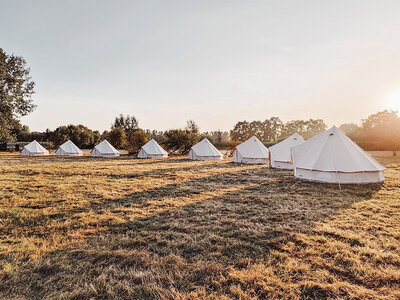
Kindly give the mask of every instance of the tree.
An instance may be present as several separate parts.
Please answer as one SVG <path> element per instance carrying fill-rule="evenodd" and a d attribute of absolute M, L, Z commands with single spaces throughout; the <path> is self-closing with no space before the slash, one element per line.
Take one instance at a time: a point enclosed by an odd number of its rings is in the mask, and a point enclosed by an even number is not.
<path fill-rule="evenodd" d="M 63 143 L 70 139 L 70 134 L 69 134 L 67 126 L 58 126 L 50 135 L 50 139 L 49 139 L 55 146 L 59 146 Z"/>
<path fill-rule="evenodd" d="M 102 137 L 99 131 L 95 130 L 94 132 L 93 130 L 93 144 L 91 146 L 92 148 L 95 144 L 96 145 L 101 142 L 102 138 Z"/>
<path fill-rule="evenodd" d="M 230 134 L 233 141 L 244 141 L 250 138 L 251 136 L 250 126 L 249 122 L 245 121 L 240 121 L 236 123 L 233 129 Z"/>
<path fill-rule="evenodd" d="M 200 139 L 200 134 L 190 133 L 189 131 L 180 129 L 172 129 L 174 130 L 169 130 L 164 133 L 165 140 L 163 146 L 168 150 L 173 153 L 182 154 L 186 154 L 194 144 L 196 144 Z"/>
<path fill-rule="evenodd" d="M 49 139 L 55 146 L 59 146 L 68 140 L 70 140 L 80 148 L 90 148 L 101 141 L 100 133 L 95 131 L 95 132 L 83 125 L 79 124 L 80 125 L 75 125 L 61 126 L 57 127 L 54 131 L 50 132 L 48 140 Z"/>
<path fill-rule="evenodd" d="M 22 126 L 17 135 L 17 141 L 27 141 L 31 140 L 26 138 L 29 137 L 31 133 L 29 127 L 26 125 L 22 125 Z"/>
<path fill-rule="evenodd" d="M 339 129 L 344 132 L 347 136 L 353 140 L 358 139 L 360 136 L 362 128 L 356 124 L 354 123 L 346 123 L 339 126 Z"/>
<path fill-rule="evenodd" d="M 198 126 L 195 122 L 194 120 L 188 120 L 186 125 L 185 130 L 192 134 L 199 134 L 200 131 Z"/>
<path fill-rule="evenodd" d="M 305 132 L 302 133 L 302 136 L 306 139 L 308 139 L 318 134 L 323 132 L 327 129 L 327 125 L 325 123 L 322 119 L 310 119 L 307 121 L 305 121 Z"/>
<path fill-rule="evenodd" d="M 123 129 L 119 127 L 115 127 L 109 132 L 108 137 L 109 142 L 116 148 L 118 149 L 122 149 L 126 146 L 127 140 L 127 136 L 124 130 L 125 129 Z"/>
<path fill-rule="evenodd" d="M 129 154 L 134 154 L 138 153 L 143 145 L 146 144 L 149 140 L 149 133 L 146 132 L 140 129 L 137 130 L 133 131 L 132 131 L 128 133 L 127 145 L 127 149 Z"/>
<path fill-rule="evenodd" d="M 366 119 L 362 119 L 362 134 L 365 139 L 379 141 L 384 148 L 389 149 L 393 151 L 393 155 L 396 155 L 396 150 L 400 150 L 400 119 L 396 111 L 385 110 L 371 115 Z"/>
<path fill-rule="evenodd" d="M 165 140 L 164 132 L 155 130 L 151 130 L 153 131 L 149 132 L 149 138 L 151 138 L 158 142 L 156 143 L 163 144 Z"/>
<path fill-rule="evenodd" d="M 127 115 L 126 117 L 122 114 L 120 114 L 120 116 L 115 118 L 114 122 L 111 127 L 111 129 L 118 128 L 122 128 L 126 133 L 130 131 L 134 131 L 138 129 L 139 129 L 138 122 L 138 120 L 133 116 Z"/>
<path fill-rule="evenodd" d="M 216 131 L 214 131 L 210 132 L 209 136 L 211 136 L 211 139 L 213 143 L 224 144 L 228 143 L 229 139 L 229 134 L 228 132 L 224 132 L 220 130 Z"/>
<path fill-rule="evenodd" d="M 276 141 L 281 133 L 282 129 L 283 123 L 278 117 L 271 117 L 270 119 L 266 119 L 261 125 L 261 132 L 259 137 L 258 137 L 261 141 L 266 142 Z"/>
<path fill-rule="evenodd" d="M 92 130 L 85 126 L 80 124 L 81 125 L 69 125 L 67 126 L 67 130 L 69 137 L 69 139 L 79 147 L 81 148 L 85 148 L 89 147 L 94 144 L 94 134 Z"/>
<path fill-rule="evenodd" d="M 32 96 L 34 93 L 34 88 L 35 84 L 30 77 L 30 69 L 26 67 L 26 61 L 21 57 L 13 55 L 8 55 L 0 47 L 0 141 L 6 142 L 11 140 L 15 140 L 16 136 L 13 132 L 16 121 L 19 117 L 24 116 L 33 111 L 35 107 L 33 103 Z"/>
<path fill-rule="evenodd" d="M 327 126 L 322 119 L 310 119 L 308 120 L 293 120 L 288 122 L 283 125 L 280 134 L 280 138 L 286 138 L 290 136 L 295 133 L 298 133 L 306 139 L 310 138 L 326 130 Z"/>
<path fill-rule="evenodd" d="M 109 133 L 110 132 L 106 130 L 105 129 L 101 135 L 101 139 L 104 140 L 108 139 Z"/>
<path fill-rule="evenodd" d="M 283 123 L 278 117 L 272 117 L 263 121 L 251 121 L 253 122 L 242 121 L 237 123 L 234 128 L 231 132 L 231 139 L 235 141 L 244 141 L 250 138 L 250 137 L 255 136 L 263 142 L 275 141 L 279 136 L 281 134 Z"/>

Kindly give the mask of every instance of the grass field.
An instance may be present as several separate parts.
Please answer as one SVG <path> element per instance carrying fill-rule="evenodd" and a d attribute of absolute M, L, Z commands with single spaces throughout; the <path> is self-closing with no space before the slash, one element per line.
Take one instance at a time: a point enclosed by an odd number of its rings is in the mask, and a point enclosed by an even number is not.
<path fill-rule="evenodd" d="M 384 185 L 342 186 L 302 182 L 297 183 L 289 171 L 271 170 L 262 166 L 248 166 L 233 164 L 229 160 L 196 162 L 179 157 L 162 160 L 137 160 L 126 156 L 114 159 L 42 157 L 23 158 L 16 154 L 0 154 L 0 299 L 195 299 L 199 298 L 248 299 L 322 299 L 331 298 L 354 299 L 400 299 L 400 157 L 392 157 L 390 152 L 374 152 L 374 157 L 388 168 L 385 173 L 387 179 Z"/>

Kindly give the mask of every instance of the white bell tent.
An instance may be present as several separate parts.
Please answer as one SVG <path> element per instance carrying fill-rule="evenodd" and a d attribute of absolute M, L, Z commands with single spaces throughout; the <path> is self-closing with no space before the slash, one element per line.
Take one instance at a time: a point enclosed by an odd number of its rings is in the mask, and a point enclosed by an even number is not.
<path fill-rule="evenodd" d="M 189 159 L 194 160 L 222 160 L 223 156 L 207 138 L 204 138 L 204 139 L 195 145 L 191 147 L 191 149 L 189 152 Z"/>
<path fill-rule="evenodd" d="M 237 146 L 236 147 L 234 152 L 232 161 L 237 163 L 254 164 L 268 164 L 269 160 L 268 161 L 269 152 L 267 148 L 259 141 L 257 137 L 254 136 Z"/>
<path fill-rule="evenodd" d="M 143 146 L 138 154 L 138 158 L 166 158 L 168 157 L 168 153 L 153 139 L 150 140 L 150 141 Z"/>
<path fill-rule="evenodd" d="M 42 146 L 35 140 L 34 141 L 25 146 L 21 153 L 22 156 L 34 156 L 49 155 L 49 151 Z"/>
<path fill-rule="evenodd" d="M 107 140 L 103 140 L 103 141 L 94 147 L 90 153 L 92 157 L 115 157 L 120 155 L 120 152 L 113 147 Z"/>
<path fill-rule="evenodd" d="M 79 156 L 83 155 L 83 152 L 70 140 L 67 141 L 61 145 L 55 153 L 55 155 L 60 156 Z"/>
<path fill-rule="evenodd" d="M 312 181 L 326 182 L 331 183 L 348 184 L 352 183 L 357 184 L 382 182 L 385 180 L 384 173 L 384 167 L 363 150 L 335 126 L 318 135 L 291 149 L 295 177 Z"/>
<path fill-rule="evenodd" d="M 291 136 L 274 145 L 269 148 L 270 156 L 270 163 L 271 167 L 275 168 L 288 169 L 294 169 L 291 161 L 291 151 L 290 153 L 291 148 L 300 144 L 304 142 L 304 140 L 297 132 Z"/>

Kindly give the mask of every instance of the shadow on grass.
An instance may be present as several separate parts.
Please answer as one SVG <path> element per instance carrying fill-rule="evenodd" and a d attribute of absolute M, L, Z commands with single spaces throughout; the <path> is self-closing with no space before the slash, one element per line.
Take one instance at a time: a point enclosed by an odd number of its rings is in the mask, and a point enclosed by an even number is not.
<path fill-rule="evenodd" d="M 344 186 L 340 191 L 337 185 L 302 182 L 294 186 L 295 179 L 287 176 L 288 172 L 260 168 L 252 170 L 224 173 L 128 194 L 121 198 L 96 202 L 80 211 L 87 211 L 99 216 L 105 211 L 117 216 L 124 221 L 117 223 L 97 220 L 99 231 L 84 240 L 49 253 L 36 262 L 22 261 L 16 271 L 3 273 L 0 282 L 0 294 L 8 297 L 86 299 L 178 298 L 196 291 L 206 295 L 217 291 L 219 295 L 233 296 L 229 283 L 223 281 L 232 268 L 240 270 L 258 262 L 267 260 L 272 250 L 282 251 L 282 245 L 290 242 L 298 243 L 294 234 L 311 230 L 315 222 L 331 218 L 356 202 L 369 199 L 379 190 L 379 186 Z M 155 213 L 149 210 L 150 215 L 130 217 L 135 211 L 143 211 L 150 206 L 154 207 Z M 198 165 L 199 168 L 225 168 L 231 164 Z M 190 167 L 174 168 L 175 171 L 194 169 Z"/>
<path fill-rule="evenodd" d="M 109 169 L 110 173 L 108 174 L 104 172 L 100 174 L 98 172 L 88 171 L 84 168 L 80 168 L 78 172 L 74 172 L 74 169 L 65 169 L 61 167 L 55 170 L 44 170 L 36 171 L 31 168 L 21 170 L 17 168 L 3 171 L 3 174 L 7 173 L 10 174 L 17 173 L 20 175 L 24 175 L 29 176 L 42 174 L 43 175 L 53 175 L 69 177 L 91 175 L 108 177 L 113 179 L 134 178 L 150 176 L 162 176 L 163 174 L 170 175 L 171 172 L 194 171 L 213 169 L 234 168 L 238 166 L 228 161 L 211 161 L 206 164 L 203 162 L 178 158 L 180 159 L 166 160 L 154 160 L 146 162 L 141 162 L 141 160 L 133 159 L 131 164 L 118 164 Z M 83 161 L 86 162 L 96 162 L 103 163 L 111 160 L 114 161 L 125 161 L 126 159 L 115 158 L 105 159 L 78 157 L 70 157 L 72 158 L 52 159 L 48 160 L 49 163 L 60 162 L 69 164 L 74 161 L 78 163 Z M 116 172 L 112 172 L 113 168 L 126 167 L 124 166 L 128 166 L 132 167 L 131 171 L 120 174 Z M 141 166 L 155 165 L 160 163 L 160 168 L 146 171 L 140 169 Z M 36 158 L 31 162 L 42 163 L 47 161 Z M 173 165 L 187 163 L 188 165 L 180 167 L 177 167 Z"/>

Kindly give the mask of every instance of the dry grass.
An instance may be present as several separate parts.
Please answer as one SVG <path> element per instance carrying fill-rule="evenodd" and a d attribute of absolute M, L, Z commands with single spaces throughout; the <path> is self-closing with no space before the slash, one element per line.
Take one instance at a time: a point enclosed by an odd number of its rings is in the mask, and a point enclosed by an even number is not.
<path fill-rule="evenodd" d="M 297 184 L 289 171 L 271 170 L 261 166 L 243 166 L 224 161 L 193 162 L 181 157 L 162 161 L 152 160 L 136 160 L 126 157 L 111 159 L 42 157 L 38 158 L 23 158 L 15 154 L 0 154 L 0 298 L 11 299 L 156 299 L 215 298 L 254 299 L 258 298 L 317 299 L 333 298 L 354 299 L 400 299 L 400 157 L 394 158 L 387 153 L 378 152 L 372 154 L 388 168 L 386 172 L 387 179 L 382 190 L 378 185 L 345 186 L 340 191 L 338 186 L 302 182 Z"/>

